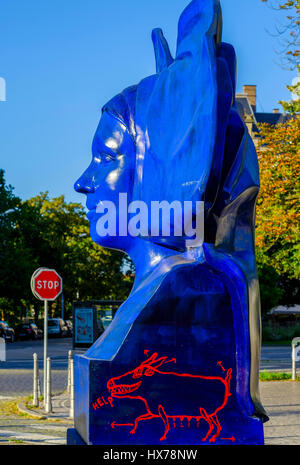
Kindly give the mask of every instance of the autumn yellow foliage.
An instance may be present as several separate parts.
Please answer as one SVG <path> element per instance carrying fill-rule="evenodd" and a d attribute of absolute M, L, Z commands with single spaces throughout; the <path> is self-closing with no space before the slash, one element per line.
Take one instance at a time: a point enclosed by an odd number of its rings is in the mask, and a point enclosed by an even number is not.
<path fill-rule="evenodd" d="M 299 203 L 300 193 L 299 183 L 300 177 L 300 114 L 285 123 L 272 126 L 266 124 L 260 125 L 260 138 L 258 153 L 260 172 L 261 188 L 257 206 L 256 233 L 256 240 L 258 260 L 272 267 L 279 274 L 284 274 L 291 279 L 300 279 L 300 207 Z"/>

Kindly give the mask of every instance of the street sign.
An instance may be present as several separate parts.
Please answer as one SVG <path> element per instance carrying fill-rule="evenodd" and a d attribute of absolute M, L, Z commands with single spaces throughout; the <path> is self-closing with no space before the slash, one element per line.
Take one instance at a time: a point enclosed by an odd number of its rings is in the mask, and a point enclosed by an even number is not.
<path fill-rule="evenodd" d="M 54 270 L 43 268 L 39 268 L 33 275 L 31 281 L 31 288 L 33 293 L 38 299 L 43 300 L 48 300 L 52 301 L 56 299 L 60 295 L 62 291 L 62 279 L 56 271 Z"/>
<path fill-rule="evenodd" d="M 296 361 L 300 361 L 300 337 L 296 337 L 298 338 L 294 338 L 292 342 L 292 358 Z"/>

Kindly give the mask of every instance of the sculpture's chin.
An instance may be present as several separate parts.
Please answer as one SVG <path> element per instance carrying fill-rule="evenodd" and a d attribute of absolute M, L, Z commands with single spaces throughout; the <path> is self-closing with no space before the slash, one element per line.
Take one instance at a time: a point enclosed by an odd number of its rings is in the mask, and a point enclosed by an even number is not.
<path fill-rule="evenodd" d="M 108 236 L 102 237 L 96 234 L 93 234 L 91 231 L 91 239 L 97 244 L 102 247 L 113 249 L 120 249 L 120 243 L 119 238 L 115 237 Z"/>
<path fill-rule="evenodd" d="M 90 219 L 90 235 L 92 240 L 97 244 L 102 247 L 118 250 L 125 251 L 126 253 L 128 246 L 128 238 L 124 237 L 109 235 L 104 236 L 100 236 L 97 231 L 96 224 L 97 226 L 97 220 L 95 219 Z"/>

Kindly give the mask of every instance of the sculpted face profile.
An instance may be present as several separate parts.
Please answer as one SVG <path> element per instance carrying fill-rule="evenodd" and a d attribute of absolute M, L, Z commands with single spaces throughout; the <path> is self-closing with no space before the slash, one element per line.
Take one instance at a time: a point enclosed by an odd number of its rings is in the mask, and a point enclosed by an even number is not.
<path fill-rule="evenodd" d="M 168 375 L 172 369 L 166 360 L 177 363 L 171 374 L 189 384 L 189 379 L 220 381 L 220 369 L 227 373 L 226 395 L 219 399 L 224 409 L 224 428 L 228 435 L 239 424 L 240 444 L 260 444 L 264 441 L 261 421 L 268 419 L 259 400 L 258 378 L 260 351 L 260 301 L 255 259 L 254 230 L 256 196 L 259 191 L 259 177 L 257 157 L 253 143 L 235 105 L 236 75 L 236 56 L 232 46 L 222 42 L 222 14 L 219 0 L 193 0 L 185 9 L 179 20 L 176 56 L 172 57 L 168 44 L 160 28 L 152 32 L 157 72 L 117 95 L 105 105 L 92 145 L 92 162 L 75 184 L 76 191 L 86 194 L 91 236 L 99 245 L 124 251 L 132 257 L 136 272 L 134 287 L 105 332 L 83 356 L 75 358 L 75 393 L 75 427 L 86 443 L 99 444 L 132 444 L 132 435 L 144 444 L 156 444 L 157 437 L 175 444 L 197 444 L 201 419 L 209 426 L 209 434 L 202 434 L 205 441 L 217 429 L 211 440 L 222 444 L 217 414 L 219 407 L 213 409 L 214 389 L 182 395 L 179 402 Z M 144 367 L 143 356 L 148 360 L 151 354 L 161 354 L 167 370 L 162 373 L 147 366 L 146 376 L 158 375 L 141 383 L 133 382 L 132 387 L 117 387 L 112 382 L 128 375 L 141 376 L 137 367 Z M 189 429 L 176 435 L 176 415 L 172 417 L 173 402 L 186 412 L 207 404 L 207 409 L 189 416 Z M 85 403 L 108 390 L 116 399 L 107 411 L 97 412 L 96 404 Z M 165 433 L 161 436 L 156 433 L 156 422 L 146 423 L 159 418 L 164 423 Z M 135 425 L 131 432 L 114 428 L 115 423 L 123 425 Z M 157 380 L 154 391 L 143 393 L 143 389 L 150 389 L 152 380 Z M 111 225 L 114 218 L 112 234 L 105 234 L 105 225 Z M 139 395 L 130 395 L 131 404 L 125 394 L 139 388 Z M 132 420 L 127 416 L 135 407 L 137 412 Z M 138 402 L 147 398 L 140 412 Z M 197 427 L 193 429 L 191 418 L 197 419 Z M 169 426 L 172 418 L 174 422 L 174 430 Z M 161 217 L 152 214 L 161 211 Z M 167 221 L 162 212 L 168 213 Z"/>
<path fill-rule="evenodd" d="M 194 26 L 187 37 L 187 29 L 194 17 L 194 1 L 183 14 L 180 21 L 176 59 L 172 58 L 166 41 L 160 29 L 154 30 L 152 36 L 157 65 L 157 74 L 144 79 L 139 85 L 126 89 L 103 107 L 101 119 L 95 135 L 92 148 L 93 158 L 89 167 L 75 184 L 75 190 L 87 194 L 88 217 L 91 223 L 91 233 L 93 240 L 104 246 L 121 249 L 130 254 L 134 261 L 138 251 L 139 257 L 143 250 L 146 261 L 147 254 L 168 255 L 168 249 L 182 252 L 187 249 L 184 239 L 185 230 L 182 226 L 182 235 L 177 235 L 169 238 L 153 235 L 151 229 L 151 218 L 148 218 L 148 228 L 138 237 L 134 239 L 120 230 L 118 221 L 115 235 L 100 236 L 97 227 L 100 215 L 98 206 L 105 201 L 111 201 L 119 210 L 119 194 L 127 193 L 127 202 L 143 201 L 151 212 L 151 202 L 181 203 L 182 211 L 189 208 L 190 222 L 197 223 L 197 202 L 205 202 L 211 169 L 213 164 L 217 126 L 217 60 L 210 50 L 220 42 L 221 18 L 219 5 L 215 1 L 208 7 L 203 8 L 201 19 Z M 171 234 L 176 226 L 171 216 L 170 221 Z M 225 102 L 228 112 L 230 102 Z M 156 229 L 161 233 L 161 224 Z M 121 212 L 116 211 L 119 220 Z M 207 91 L 203 93 L 204 86 Z"/>

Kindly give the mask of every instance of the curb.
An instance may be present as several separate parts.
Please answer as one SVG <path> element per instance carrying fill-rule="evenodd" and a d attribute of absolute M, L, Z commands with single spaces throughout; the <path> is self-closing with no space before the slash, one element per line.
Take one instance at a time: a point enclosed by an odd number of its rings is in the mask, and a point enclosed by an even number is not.
<path fill-rule="evenodd" d="M 17 404 L 17 406 L 18 410 L 22 413 L 24 413 L 37 418 L 40 419 L 48 419 L 49 417 L 45 415 L 44 415 L 39 412 L 35 410 L 28 409 L 23 401 L 22 401 Z"/>
<path fill-rule="evenodd" d="M 70 424 L 73 424 L 73 418 L 72 420 L 69 416 L 63 417 L 58 417 L 54 414 L 50 415 L 45 414 L 36 410 L 32 410 L 27 408 L 25 403 L 23 402 L 25 401 L 22 401 L 17 404 L 17 407 L 20 412 L 36 418 L 42 420 L 52 420 L 64 422 L 70 422 Z"/>

